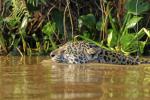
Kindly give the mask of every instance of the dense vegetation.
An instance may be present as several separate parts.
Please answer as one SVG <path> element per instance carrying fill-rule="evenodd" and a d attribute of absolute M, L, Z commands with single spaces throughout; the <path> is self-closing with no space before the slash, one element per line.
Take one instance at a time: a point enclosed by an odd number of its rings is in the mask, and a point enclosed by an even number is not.
<path fill-rule="evenodd" d="M 11 55 L 41 55 L 48 54 L 52 50 L 58 47 L 68 41 L 86 40 L 92 42 L 105 48 L 110 50 L 114 50 L 116 52 L 121 52 L 127 54 L 137 54 L 150 53 L 150 33 L 149 29 L 150 23 L 150 1 L 146 0 L 0 0 L 0 15 L 1 13 L 0 20 L 0 55 L 8 54 Z"/>

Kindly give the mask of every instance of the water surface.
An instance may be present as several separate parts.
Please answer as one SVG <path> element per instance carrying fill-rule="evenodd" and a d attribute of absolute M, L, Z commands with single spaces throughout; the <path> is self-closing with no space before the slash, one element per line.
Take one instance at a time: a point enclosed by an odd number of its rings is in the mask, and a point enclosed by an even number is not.
<path fill-rule="evenodd" d="M 81 65 L 63 64 L 57 64 L 50 61 L 48 57 L 6 57 L 0 56 L 0 100 L 150 100 L 150 65 L 143 65 L 127 66 L 119 65 L 97 64 L 85 64 Z"/>

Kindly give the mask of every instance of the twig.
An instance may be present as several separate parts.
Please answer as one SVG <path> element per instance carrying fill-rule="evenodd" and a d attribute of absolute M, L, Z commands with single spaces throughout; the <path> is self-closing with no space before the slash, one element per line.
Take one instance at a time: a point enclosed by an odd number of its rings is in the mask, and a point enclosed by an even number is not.
<path fill-rule="evenodd" d="M 53 5 L 49 10 L 47 14 L 47 17 L 49 21 L 49 17 L 50 13 L 53 9 L 54 8 L 57 6 Z"/>
<path fill-rule="evenodd" d="M 73 32 L 74 28 L 72 18 L 70 8 L 69 4 L 70 6 L 70 2 L 71 1 L 67 0 L 67 5 L 69 13 L 70 20 L 72 33 L 72 40 L 74 36 Z"/>
<path fill-rule="evenodd" d="M 66 6 L 64 11 L 63 22 L 64 30 L 64 34 L 65 38 L 64 38 L 66 42 L 67 33 L 66 26 L 65 21 L 66 23 L 66 16 L 67 6 Z"/>
<path fill-rule="evenodd" d="M 0 0 L 0 13 L 2 9 L 2 0 Z"/>

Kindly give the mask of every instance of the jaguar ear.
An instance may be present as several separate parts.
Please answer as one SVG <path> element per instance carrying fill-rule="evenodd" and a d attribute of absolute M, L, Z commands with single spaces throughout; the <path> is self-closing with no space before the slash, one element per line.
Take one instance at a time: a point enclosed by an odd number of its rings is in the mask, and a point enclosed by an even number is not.
<path fill-rule="evenodd" d="M 87 50 L 87 53 L 90 54 L 94 54 L 98 51 L 94 48 L 91 48 Z"/>

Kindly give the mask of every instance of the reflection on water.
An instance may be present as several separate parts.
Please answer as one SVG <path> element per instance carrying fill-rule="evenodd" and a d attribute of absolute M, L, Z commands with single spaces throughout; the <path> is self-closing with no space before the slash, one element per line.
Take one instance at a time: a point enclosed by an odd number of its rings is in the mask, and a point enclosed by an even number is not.
<path fill-rule="evenodd" d="M 150 65 L 130 66 L 109 65 L 95 64 L 74 65 L 60 64 L 53 63 L 49 60 L 43 60 L 49 58 L 41 57 L 0 57 L 0 100 L 150 100 Z"/>

